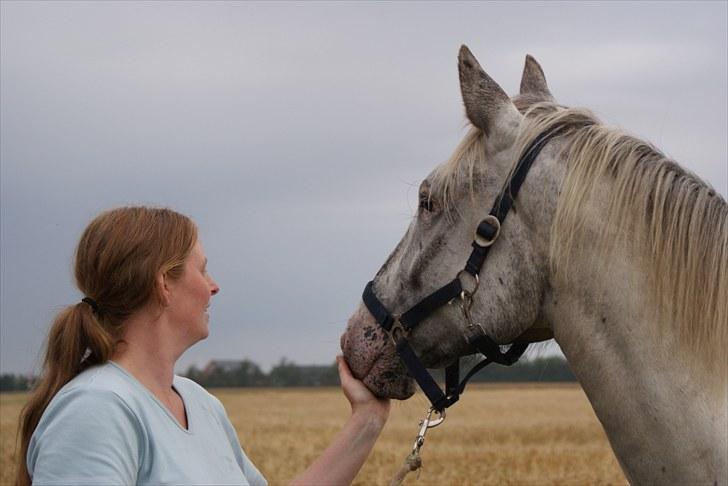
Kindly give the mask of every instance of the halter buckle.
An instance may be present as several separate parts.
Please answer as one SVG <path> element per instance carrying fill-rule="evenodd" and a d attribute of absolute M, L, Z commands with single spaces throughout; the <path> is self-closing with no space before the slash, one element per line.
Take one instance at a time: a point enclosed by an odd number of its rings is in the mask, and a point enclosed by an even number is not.
<path fill-rule="evenodd" d="M 473 275 L 465 270 L 461 270 L 457 275 L 457 279 L 460 280 L 461 286 L 464 289 L 461 293 L 461 299 L 465 293 L 466 294 L 471 297 L 475 294 L 478 289 L 479 285 L 479 276 L 477 273 Z M 472 281 L 472 288 L 468 289 L 466 283 L 467 279 Z M 467 276 L 471 278 L 463 279 L 463 276 Z"/>
<path fill-rule="evenodd" d="M 475 232 L 474 241 L 479 247 L 489 247 L 496 241 L 499 236 L 501 227 L 500 222 L 496 216 L 489 213 L 481 222 Z M 480 229 L 482 225 L 490 226 L 490 229 L 495 228 L 494 234 L 488 236 L 481 234 Z"/>

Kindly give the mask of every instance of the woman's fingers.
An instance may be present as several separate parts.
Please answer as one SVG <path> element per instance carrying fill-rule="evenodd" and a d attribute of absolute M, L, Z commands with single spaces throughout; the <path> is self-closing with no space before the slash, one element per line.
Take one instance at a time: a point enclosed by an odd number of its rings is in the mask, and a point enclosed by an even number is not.
<path fill-rule="evenodd" d="M 337 356 L 338 369 L 342 387 L 347 397 L 352 404 L 352 406 L 355 402 L 364 401 L 374 397 L 362 382 L 354 378 L 343 356 Z"/>
<path fill-rule="evenodd" d="M 389 412 L 389 400 L 377 398 L 362 382 L 353 376 L 343 356 L 337 356 L 337 360 L 342 389 L 347 399 L 350 403 L 353 411 L 362 410 L 370 410 L 366 413 L 373 413 L 386 419 Z"/>

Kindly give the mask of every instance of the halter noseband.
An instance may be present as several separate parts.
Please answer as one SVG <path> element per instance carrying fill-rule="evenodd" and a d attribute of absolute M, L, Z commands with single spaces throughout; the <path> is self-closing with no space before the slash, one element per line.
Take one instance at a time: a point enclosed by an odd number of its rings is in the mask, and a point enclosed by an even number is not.
<path fill-rule="evenodd" d="M 401 315 L 391 314 L 377 297 L 373 290 L 374 281 L 368 282 L 363 293 L 363 302 L 376 321 L 388 334 L 395 344 L 397 353 L 432 404 L 432 409 L 441 413 L 447 408 L 457 402 L 469 379 L 483 367 L 493 362 L 508 366 L 514 364 L 526 350 L 528 343 L 514 342 L 506 352 L 502 352 L 498 344 L 487 336 L 483 328 L 470 319 L 470 308 L 479 284 L 479 275 L 491 247 L 500 234 L 500 229 L 533 163 L 545 145 L 560 132 L 560 126 L 542 133 L 534 139 L 518 160 L 516 167 L 496 199 L 491 211 L 478 225 L 472 245 L 473 249 L 464 267 L 452 281 L 427 296 Z M 463 380 L 459 382 L 459 360 L 445 370 L 446 377 L 445 392 L 441 390 L 407 341 L 407 336 L 414 328 L 438 309 L 458 298 L 464 315 L 468 323 L 465 340 L 486 357 L 469 371 Z M 465 279 L 469 280 L 468 285 L 464 284 Z"/>

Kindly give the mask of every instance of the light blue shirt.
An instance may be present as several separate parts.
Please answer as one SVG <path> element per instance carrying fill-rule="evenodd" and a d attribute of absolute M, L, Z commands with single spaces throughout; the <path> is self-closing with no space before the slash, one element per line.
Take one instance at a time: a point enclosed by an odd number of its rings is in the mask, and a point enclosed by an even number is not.
<path fill-rule="evenodd" d="M 161 485 L 166 484 L 267 485 L 266 481 L 241 449 L 235 430 L 230 422 L 220 401 L 194 382 L 179 376 L 174 376 L 173 385 L 184 401 L 189 429 L 184 429 L 165 406 L 144 386 L 117 364 L 109 362 L 84 371 L 62 388 L 50 402 L 31 438 L 27 455 L 27 465 L 33 484 L 125 485 L 138 484 Z"/>

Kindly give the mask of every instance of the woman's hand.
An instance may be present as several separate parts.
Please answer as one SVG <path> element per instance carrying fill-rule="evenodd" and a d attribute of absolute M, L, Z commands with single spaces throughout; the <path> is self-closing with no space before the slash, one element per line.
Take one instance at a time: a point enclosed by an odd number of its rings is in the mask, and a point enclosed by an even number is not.
<path fill-rule="evenodd" d="M 383 398 L 377 398 L 361 381 L 354 378 L 343 356 L 337 356 L 338 370 L 342 388 L 343 391 L 352 408 L 352 414 L 357 415 L 361 414 L 375 418 L 381 421 L 381 426 L 387 420 L 390 408 L 390 400 Z"/>

